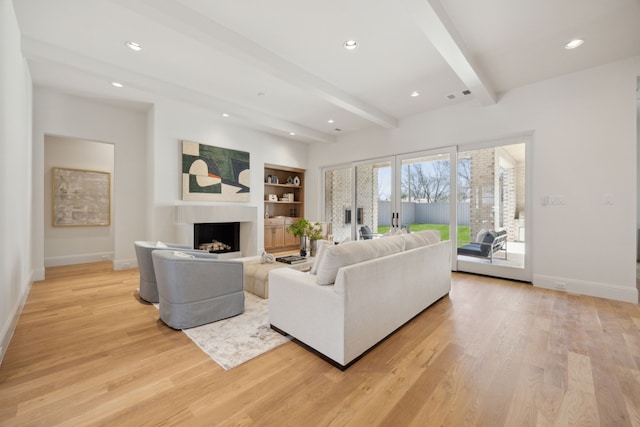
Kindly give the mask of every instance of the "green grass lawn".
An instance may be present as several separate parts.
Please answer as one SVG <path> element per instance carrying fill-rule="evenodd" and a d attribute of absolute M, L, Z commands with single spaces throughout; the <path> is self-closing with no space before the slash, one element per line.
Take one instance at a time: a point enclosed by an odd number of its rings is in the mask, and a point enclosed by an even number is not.
<path fill-rule="evenodd" d="M 415 232 L 425 230 L 439 230 L 441 235 L 441 240 L 449 240 L 449 225 L 443 224 L 410 224 L 410 231 Z M 470 239 L 470 226 L 458 226 L 457 245 L 459 247 L 469 243 Z M 389 231 L 390 226 L 379 226 L 377 233 L 383 234 Z"/>

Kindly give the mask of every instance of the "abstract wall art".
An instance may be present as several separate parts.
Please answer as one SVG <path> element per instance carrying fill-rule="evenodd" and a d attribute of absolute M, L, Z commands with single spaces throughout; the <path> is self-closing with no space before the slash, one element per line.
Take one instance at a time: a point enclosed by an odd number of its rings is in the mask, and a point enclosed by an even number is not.
<path fill-rule="evenodd" d="M 182 141 L 182 199 L 192 201 L 250 201 L 250 156 L 247 152 L 211 146 L 189 141 Z"/>
<path fill-rule="evenodd" d="M 105 172 L 53 167 L 52 172 L 52 226 L 110 226 L 110 172 Z"/>

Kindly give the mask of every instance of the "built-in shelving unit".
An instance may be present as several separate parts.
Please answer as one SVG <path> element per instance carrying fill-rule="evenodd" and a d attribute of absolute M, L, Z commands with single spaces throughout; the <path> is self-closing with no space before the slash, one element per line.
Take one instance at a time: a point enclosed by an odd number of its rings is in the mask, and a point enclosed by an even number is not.
<path fill-rule="evenodd" d="M 305 169 L 269 164 L 265 164 L 264 173 L 264 208 L 265 216 L 264 245 L 266 251 L 294 249 L 299 247 L 299 239 L 287 232 L 285 228 L 300 218 L 304 216 L 304 181 Z"/>

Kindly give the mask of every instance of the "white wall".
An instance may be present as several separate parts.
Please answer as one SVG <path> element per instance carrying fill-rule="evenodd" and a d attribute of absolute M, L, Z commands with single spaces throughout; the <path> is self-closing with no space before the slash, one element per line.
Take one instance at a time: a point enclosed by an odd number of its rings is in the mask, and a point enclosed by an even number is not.
<path fill-rule="evenodd" d="M 636 258 L 639 263 L 640 261 L 640 75 L 637 82 L 637 97 L 639 98 L 636 102 L 636 129 L 637 145 L 636 143 L 637 151 L 637 168 L 638 172 L 636 180 L 637 190 L 637 208 L 636 212 L 638 233 L 637 236 L 637 251 Z M 640 280 L 638 280 L 638 287 L 640 290 Z"/>
<path fill-rule="evenodd" d="M 3 357 L 16 325 L 18 317 L 27 295 L 32 278 L 31 247 L 31 202 L 32 198 L 31 181 L 32 164 L 31 137 L 31 107 L 32 85 L 28 67 L 20 52 L 20 34 L 11 0 L 0 0 L 0 83 L 0 288 L 0 362 Z"/>
<path fill-rule="evenodd" d="M 316 146 L 311 149 L 307 183 L 318 191 L 320 187 L 319 167 L 336 164 L 336 159 L 347 161 L 426 149 L 485 141 L 533 130 L 532 170 L 527 170 L 528 179 L 533 179 L 533 217 L 531 222 L 533 235 L 533 284 L 550 288 L 555 280 L 566 282 L 568 291 L 636 302 L 638 298 L 635 277 L 636 231 L 636 79 L 640 72 L 640 57 L 631 59 L 523 87 L 504 94 L 496 105 L 483 107 L 469 103 L 415 116 L 402 121 L 397 129 L 389 130 L 372 129 L 342 136 L 336 144 L 329 146 Z M 542 207 L 539 202 L 541 195 L 562 194 L 566 199 L 566 205 Z M 319 201 L 308 197 L 308 214 L 320 216 Z M 604 193 L 613 193 L 614 203 L 611 207 L 604 204 Z"/>
<path fill-rule="evenodd" d="M 35 91 L 34 116 L 34 161 L 37 167 L 34 176 L 34 264 L 39 267 L 40 279 L 44 277 L 44 255 L 45 225 L 51 223 L 44 213 L 51 207 L 45 200 L 45 179 L 44 135 L 51 135 L 97 141 L 112 144 L 115 148 L 113 203 L 114 268 L 118 269 L 136 266 L 133 240 L 177 241 L 173 206 L 197 202 L 181 202 L 181 140 L 185 139 L 216 146 L 248 151 L 251 156 L 251 200 L 245 204 L 258 207 L 257 247 L 259 251 L 263 246 L 263 172 L 264 162 L 306 168 L 307 145 L 227 123 L 224 119 L 215 117 L 210 112 L 187 105 L 168 101 L 159 102 L 146 113 L 121 108 L 61 93 L 47 88 L 37 87 Z M 201 203 L 197 204 L 225 205 L 225 203 Z M 94 254 L 95 248 L 87 251 Z"/>
<path fill-rule="evenodd" d="M 257 246 L 259 254 L 264 246 L 263 228 L 264 220 L 263 186 L 264 182 L 263 171 L 265 162 L 301 168 L 307 168 L 308 145 L 284 138 L 280 138 L 255 130 L 233 125 L 230 121 L 206 111 L 183 104 L 166 101 L 155 105 L 154 110 L 153 183 L 155 204 L 153 214 L 155 226 L 152 236 L 148 236 L 151 240 L 178 241 L 174 224 L 174 205 L 215 205 L 228 206 L 245 205 L 258 207 Z M 208 145 L 250 152 L 251 194 L 249 202 L 186 202 L 181 200 L 181 157 L 182 149 L 181 140 L 188 140 Z"/>
<path fill-rule="evenodd" d="M 45 267 L 93 262 L 113 259 L 114 239 L 114 227 L 113 222 L 108 226 L 94 226 L 52 227 L 52 168 L 58 167 L 109 172 L 113 181 L 114 161 L 114 145 L 93 141 L 49 135 L 45 135 L 44 176 L 44 259 Z M 111 197 L 111 207 L 113 212 L 113 197 Z M 113 182 L 109 185 L 113 188 Z"/>
<path fill-rule="evenodd" d="M 44 255 L 44 238 L 45 210 L 51 207 L 44 205 L 44 186 L 45 180 L 44 143 L 45 135 L 54 135 L 113 144 L 115 153 L 113 176 L 113 214 L 112 219 L 114 246 L 114 269 L 130 268 L 136 265 L 133 241 L 145 234 L 147 225 L 145 200 L 148 189 L 146 175 L 147 113 L 139 111 L 121 108 L 62 93 L 38 86 L 34 92 L 34 132 L 33 139 L 34 161 L 34 224 L 34 264 L 41 267 L 43 279 Z"/>

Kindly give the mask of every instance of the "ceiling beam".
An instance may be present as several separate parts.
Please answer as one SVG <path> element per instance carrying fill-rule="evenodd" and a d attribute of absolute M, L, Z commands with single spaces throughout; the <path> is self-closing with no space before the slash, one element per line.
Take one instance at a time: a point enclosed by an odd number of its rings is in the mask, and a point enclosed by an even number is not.
<path fill-rule="evenodd" d="M 157 101 L 159 96 L 191 104 L 230 115 L 227 121 L 261 130 L 277 136 L 308 143 L 314 142 L 331 143 L 336 142 L 336 137 L 295 123 L 269 116 L 261 112 L 194 90 L 190 88 L 161 80 L 149 75 L 144 75 L 128 69 L 120 67 L 43 42 L 26 37 L 21 39 L 22 53 L 26 59 L 53 63 L 81 71 L 109 82 L 116 80 L 124 84 L 126 88 L 135 89 L 147 94 L 152 98 L 149 102 Z M 290 136 L 289 132 L 295 132 L 295 138 Z"/>
<path fill-rule="evenodd" d="M 408 0 L 409 10 L 421 30 L 453 70 L 482 105 L 494 105 L 497 99 L 496 92 L 481 74 L 479 67 L 474 64 L 462 40 L 439 0 Z"/>
<path fill-rule="evenodd" d="M 178 31 L 214 48 L 225 52 L 268 73 L 274 77 L 314 94 L 328 102 L 377 125 L 387 128 L 394 128 L 398 126 L 397 119 L 360 100 L 269 50 L 247 38 L 227 28 L 205 15 L 175 0 L 110 0 L 141 15 L 174 30 Z"/>

